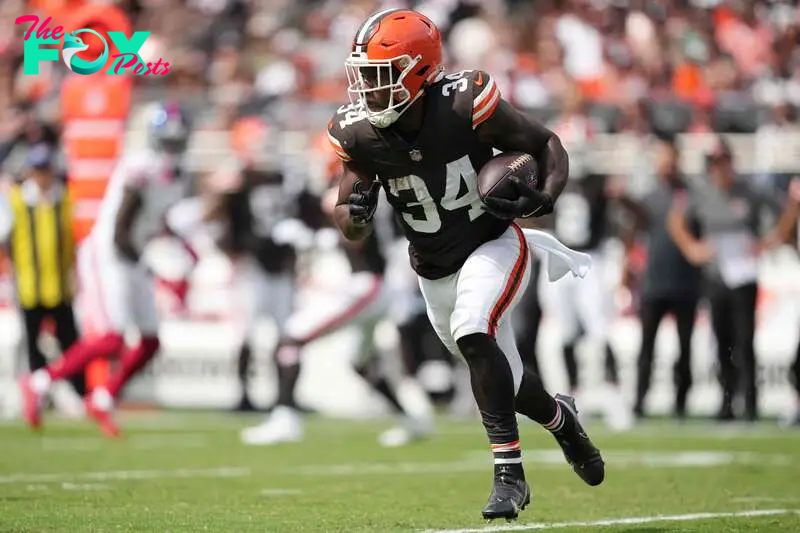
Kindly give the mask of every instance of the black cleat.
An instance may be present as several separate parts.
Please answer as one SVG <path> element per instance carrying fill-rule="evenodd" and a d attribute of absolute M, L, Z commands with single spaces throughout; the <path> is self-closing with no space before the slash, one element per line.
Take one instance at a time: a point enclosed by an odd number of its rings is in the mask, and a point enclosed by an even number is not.
<path fill-rule="evenodd" d="M 482 511 L 483 519 L 490 520 L 501 518 L 511 520 L 516 519 L 520 511 L 524 509 L 530 502 L 530 488 L 524 479 L 520 479 L 512 474 L 509 469 L 505 469 L 501 467 L 495 473 L 493 488 L 488 501 Z"/>
<path fill-rule="evenodd" d="M 591 486 L 597 486 L 603 482 L 605 473 L 603 460 L 599 450 L 594 445 L 579 422 L 577 409 L 573 397 L 557 394 L 554 399 L 560 404 L 564 420 L 564 424 L 561 430 L 554 434 L 555 437 L 562 449 L 566 459 L 578 476 L 586 483 Z"/>

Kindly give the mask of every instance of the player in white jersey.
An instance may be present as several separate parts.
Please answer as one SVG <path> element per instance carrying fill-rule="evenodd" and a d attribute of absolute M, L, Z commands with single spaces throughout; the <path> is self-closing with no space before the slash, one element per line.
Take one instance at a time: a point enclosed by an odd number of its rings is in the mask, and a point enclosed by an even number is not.
<path fill-rule="evenodd" d="M 586 161 L 587 151 L 595 134 L 595 128 L 583 109 L 582 101 L 577 93 L 568 93 L 564 113 L 551 126 L 564 142 L 570 154 L 570 176 L 550 222 L 554 235 L 570 248 L 589 254 L 592 258 L 592 268 L 583 279 L 565 277 L 552 284 L 546 284 L 543 296 L 560 331 L 562 354 L 566 369 L 569 388 L 573 395 L 578 394 L 585 379 L 580 379 L 578 349 L 579 342 L 585 337 L 589 353 L 603 358 L 606 387 L 602 407 L 606 425 L 615 430 L 628 430 L 634 422 L 632 411 L 623 395 L 619 380 L 616 356 L 610 342 L 610 323 L 614 316 L 613 289 L 607 281 L 605 272 L 609 267 L 608 254 L 606 245 L 610 238 L 612 203 L 617 200 L 624 209 L 628 203 L 623 203 L 612 179 L 596 171 Z"/>
<path fill-rule="evenodd" d="M 183 200 L 170 209 L 167 220 L 171 230 L 184 239 L 200 244 L 202 240 L 210 241 L 230 262 L 235 305 L 232 311 L 238 339 L 238 374 L 241 393 L 237 411 L 255 411 L 249 394 L 255 335 L 260 322 L 269 318 L 281 338 L 294 304 L 296 268 L 299 258 L 313 243 L 315 230 L 323 216 L 318 206 L 319 201 L 307 188 L 303 178 L 275 164 L 258 164 L 237 158 L 226 162 L 201 181 L 202 191 L 200 196 Z"/>
<path fill-rule="evenodd" d="M 156 147 L 142 152 L 123 156 L 112 174 L 95 224 L 90 234 L 81 245 L 78 252 L 79 303 L 83 320 L 83 336 L 55 362 L 22 378 L 20 382 L 24 404 L 23 414 L 29 425 L 35 428 L 41 425 L 41 399 L 53 381 L 66 378 L 83 371 L 92 360 L 120 354 L 120 364 L 105 386 L 95 388 L 85 401 L 87 412 L 108 436 L 117 436 L 119 431 L 111 416 L 114 401 L 130 378 L 145 366 L 158 350 L 158 322 L 152 277 L 145 265 L 139 261 L 142 250 L 149 239 L 162 229 L 165 212 L 183 193 L 184 181 L 180 179 L 180 162 L 188 134 L 188 127 L 176 105 L 158 105 L 149 119 L 150 133 Z M 138 331 L 141 340 L 135 347 L 125 347 L 123 335 L 132 328 Z"/>
<path fill-rule="evenodd" d="M 242 442 L 249 445 L 271 445 L 302 440 L 304 431 L 302 416 L 295 398 L 295 392 L 302 370 L 302 353 L 306 346 L 346 327 L 357 329 L 360 336 L 358 347 L 351 361 L 357 373 L 366 380 L 372 389 L 385 399 L 392 412 L 400 417 L 401 423 L 381 434 L 379 441 L 381 445 L 388 447 L 402 446 L 414 440 L 428 436 L 433 430 L 433 408 L 423 390 L 410 374 L 396 380 L 390 379 L 383 371 L 375 340 L 376 329 L 389 310 L 393 295 L 385 279 L 387 268 L 386 254 L 382 244 L 383 232 L 378 230 L 360 243 L 341 242 L 342 250 L 351 269 L 344 283 L 327 285 L 325 292 L 313 298 L 301 298 L 302 303 L 295 308 L 287 320 L 274 354 L 278 380 L 278 395 L 275 407 L 263 423 L 244 429 L 240 434 Z M 332 186 L 322 198 L 320 214 L 332 218 L 338 195 L 338 186 Z M 335 229 L 319 229 L 315 239 L 319 243 L 333 238 L 335 243 L 340 239 Z M 391 213 L 387 212 L 384 220 L 388 226 Z"/>
<path fill-rule="evenodd" d="M 800 178 L 795 177 L 790 184 L 789 191 L 788 206 L 778 224 L 778 235 L 786 235 L 786 240 L 790 240 L 792 230 L 795 231 L 794 247 L 800 253 Z M 795 359 L 791 365 L 790 372 L 790 378 L 794 385 L 796 392 L 796 402 L 792 409 L 782 421 L 782 423 L 800 426 L 800 339 L 799 337 L 797 350 Z"/>

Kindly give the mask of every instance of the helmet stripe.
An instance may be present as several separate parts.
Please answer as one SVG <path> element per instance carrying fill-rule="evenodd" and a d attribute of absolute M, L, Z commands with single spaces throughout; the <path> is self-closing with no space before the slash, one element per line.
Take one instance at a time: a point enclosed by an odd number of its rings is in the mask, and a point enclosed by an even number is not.
<path fill-rule="evenodd" d="M 366 52 L 366 47 L 367 41 L 372 29 L 387 15 L 393 12 L 400 11 L 403 9 L 391 8 L 376 13 L 369 17 L 359 29 L 354 40 L 354 44 L 357 52 L 361 53 Z"/>

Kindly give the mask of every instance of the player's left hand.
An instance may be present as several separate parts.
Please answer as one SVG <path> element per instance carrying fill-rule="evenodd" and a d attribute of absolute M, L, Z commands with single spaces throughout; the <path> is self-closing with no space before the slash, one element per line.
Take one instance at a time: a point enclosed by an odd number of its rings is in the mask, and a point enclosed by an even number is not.
<path fill-rule="evenodd" d="M 520 195 L 517 199 L 513 200 L 491 197 L 484 198 L 484 209 L 496 217 L 504 219 L 509 219 L 533 217 L 539 217 L 552 213 L 553 209 L 553 201 L 549 195 L 532 187 L 525 183 L 519 177 L 513 176 L 510 179 L 515 186 Z"/>

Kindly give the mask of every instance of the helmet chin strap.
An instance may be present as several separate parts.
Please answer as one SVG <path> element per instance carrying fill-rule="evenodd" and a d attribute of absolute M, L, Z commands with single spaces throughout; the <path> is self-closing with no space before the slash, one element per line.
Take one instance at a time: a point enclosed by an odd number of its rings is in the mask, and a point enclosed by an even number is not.
<path fill-rule="evenodd" d="M 424 92 L 425 86 L 420 91 L 399 110 L 395 109 L 388 109 L 376 114 L 368 114 L 367 117 L 368 121 L 374 126 L 380 129 L 386 128 L 397 121 L 411 106 L 416 101 L 421 97 Z"/>

